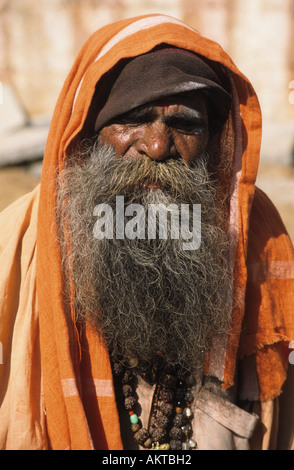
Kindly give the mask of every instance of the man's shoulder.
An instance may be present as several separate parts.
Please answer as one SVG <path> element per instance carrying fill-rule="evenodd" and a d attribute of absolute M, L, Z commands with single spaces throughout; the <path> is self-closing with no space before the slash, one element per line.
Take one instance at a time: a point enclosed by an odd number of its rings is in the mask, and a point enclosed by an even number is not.
<path fill-rule="evenodd" d="M 252 205 L 252 208 L 250 218 L 250 229 L 252 230 L 261 226 L 264 228 L 262 229 L 272 232 L 273 234 L 282 230 L 286 230 L 278 210 L 274 204 L 264 191 L 257 187 L 256 187 Z"/>
<path fill-rule="evenodd" d="M 40 184 L 33 191 L 24 195 L 12 203 L 0 213 L 0 249 L 1 251 L 9 244 L 23 237 L 28 230 L 32 237 L 35 232 L 36 234 L 37 222 L 37 215 L 39 202 Z"/>
<path fill-rule="evenodd" d="M 254 196 L 252 206 L 250 217 L 249 232 L 249 238 L 253 236 L 258 236 L 260 240 L 264 242 L 266 238 L 271 237 L 277 238 L 282 235 L 286 235 L 288 236 L 286 228 L 279 212 L 276 207 L 270 199 L 260 188 L 256 187 Z"/>
<path fill-rule="evenodd" d="M 250 215 L 248 239 L 248 262 L 252 261 L 252 258 L 279 260 L 294 260 L 293 245 L 279 212 L 268 196 L 260 189 L 256 187 Z"/>

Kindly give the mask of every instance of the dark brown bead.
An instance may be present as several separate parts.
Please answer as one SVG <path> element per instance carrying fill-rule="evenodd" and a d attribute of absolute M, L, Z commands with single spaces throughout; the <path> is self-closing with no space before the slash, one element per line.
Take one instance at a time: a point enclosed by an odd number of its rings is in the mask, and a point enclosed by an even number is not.
<path fill-rule="evenodd" d="M 164 428 L 168 426 L 169 422 L 169 420 L 168 416 L 164 415 L 161 411 L 158 411 L 156 415 L 155 425 L 159 427 L 160 427 Z"/>
<path fill-rule="evenodd" d="M 173 405 L 169 403 L 165 403 L 164 401 L 159 401 L 158 404 L 158 409 L 165 415 L 170 417 L 173 412 Z"/>
<path fill-rule="evenodd" d="M 129 397 L 133 395 L 133 390 L 131 386 L 132 385 L 126 384 L 124 384 L 122 388 L 122 390 L 124 397 Z"/>
<path fill-rule="evenodd" d="M 181 428 L 183 432 L 186 436 L 189 436 L 190 435 L 192 431 L 192 427 L 191 424 L 188 424 L 186 425 Z"/>
<path fill-rule="evenodd" d="M 178 427 L 180 427 L 186 425 L 188 422 L 188 418 L 183 414 L 176 414 L 173 420 L 173 424 Z"/>
<path fill-rule="evenodd" d="M 141 426 L 140 422 L 136 423 L 135 423 L 131 425 L 132 432 L 135 433 L 140 430 Z"/>
<path fill-rule="evenodd" d="M 173 450 L 181 450 L 182 448 L 182 444 L 180 440 L 171 440 L 170 443 L 170 449 Z"/>
<path fill-rule="evenodd" d="M 156 428 L 152 428 L 150 432 L 151 436 L 152 437 L 154 441 L 158 442 L 162 442 L 167 436 L 166 430 L 161 427 L 154 427 Z"/>
<path fill-rule="evenodd" d="M 161 400 L 167 402 L 171 402 L 173 400 L 174 396 L 174 394 L 172 390 L 166 389 L 162 389 L 159 393 L 159 400 Z"/>
<path fill-rule="evenodd" d="M 116 376 L 117 375 L 121 375 L 123 373 L 124 367 L 121 363 L 117 362 L 116 361 L 113 365 L 113 370 Z"/>
<path fill-rule="evenodd" d="M 132 397 L 127 397 L 125 400 L 125 406 L 126 410 L 130 411 L 131 410 L 132 410 L 136 403 L 136 399 L 135 398 L 131 396 Z"/>
<path fill-rule="evenodd" d="M 183 434 L 181 428 L 175 426 L 171 428 L 169 435 L 172 439 L 176 440 L 180 440 L 182 438 Z"/>
<path fill-rule="evenodd" d="M 134 438 L 136 441 L 138 443 L 142 445 L 149 437 L 149 432 L 144 427 L 134 434 Z"/>
<path fill-rule="evenodd" d="M 137 368 L 139 375 L 143 377 L 147 377 L 146 376 L 148 372 L 148 367 L 144 364 L 140 364 L 140 362 Z"/>
<path fill-rule="evenodd" d="M 131 371 L 127 370 L 126 370 L 122 378 L 122 383 L 125 384 L 129 384 L 133 381 L 134 377 L 133 373 Z"/>

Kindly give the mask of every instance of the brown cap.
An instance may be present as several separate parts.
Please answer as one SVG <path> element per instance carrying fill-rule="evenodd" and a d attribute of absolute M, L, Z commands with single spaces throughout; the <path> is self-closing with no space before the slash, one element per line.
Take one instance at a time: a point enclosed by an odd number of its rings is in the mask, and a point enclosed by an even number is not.
<path fill-rule="evenodd" d="M 167 48 L 138 56 L 131 60 L 123 67 L 112 86 L 104 106 L 99 113 L 95 123 L 95 132 L 99 130 L 115 118 L 141 105 L 169 96 L 181 93 L 195 91 L 204 93 L 209 99 L 211 106 L 212 120 L 223 121 L 227 119 L 231 103 L 230 95 L 213 69 L 199 56 L 189 51 L 175 48 Z"/>

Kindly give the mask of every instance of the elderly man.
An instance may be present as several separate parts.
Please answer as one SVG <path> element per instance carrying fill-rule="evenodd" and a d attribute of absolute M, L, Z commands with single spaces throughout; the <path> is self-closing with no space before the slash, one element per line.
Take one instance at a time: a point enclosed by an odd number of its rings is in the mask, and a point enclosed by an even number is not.
<path fill-rule="evenodd" d="M 165 449 L 170 451 L 200 449 L 263 449 L 292 448 L 293 414 L 289 399 L 293 385 L 288 364 L 289 344 L 294 335 L 293 308 L 293 249 L 281 219 L 269 200 L 255 185 L 261 129 L 259 105 L 253 88 L 221 48 L 178 20 L 158 14 L 116 22 L 95 33 L 82 49 L 60 95 L 52 121 L 46 149 L 41 185 L 31 194 L 16 202 L 2 214 L 1 255 L 1 340 L 2 344 L 0 434 L 2 449 Z"/>

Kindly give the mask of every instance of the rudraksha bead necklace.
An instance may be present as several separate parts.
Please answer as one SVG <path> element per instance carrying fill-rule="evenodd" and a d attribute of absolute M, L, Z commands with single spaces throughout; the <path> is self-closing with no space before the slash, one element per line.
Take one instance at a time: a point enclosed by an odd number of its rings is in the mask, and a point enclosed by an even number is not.
<path fill-rule="evenodd" d="M 191 421 L 193 417 L 191 406 L 194 398 L 192 392 L 192 387 L 194 384 L 194 378 L 190 375 L 182 374 L 178 371 L 164 368 L 160 366 L 160 360 L 156 361 L 151 367 L 146 364 L 139 364 L 136 358 L 131 358 L 126 366 L 121 362 L 113 362 L 113 370 L 119 381 L 122 385 L 122 392 L 124 399 L 124 406 L 129 415 L 132 430 L 134 438 L 137 444 L 147 449 L 174 450 L 189 450 L 197 448 L 197 443 L 192 437 L 193 431 Z M 137 409 L 139 406 L 136 393 L 136 377 L 139 374 L 153 384 L 156 384 L 152 405 L 152 409 L 148 424 L 144 427 L 139 418 Z"/>

